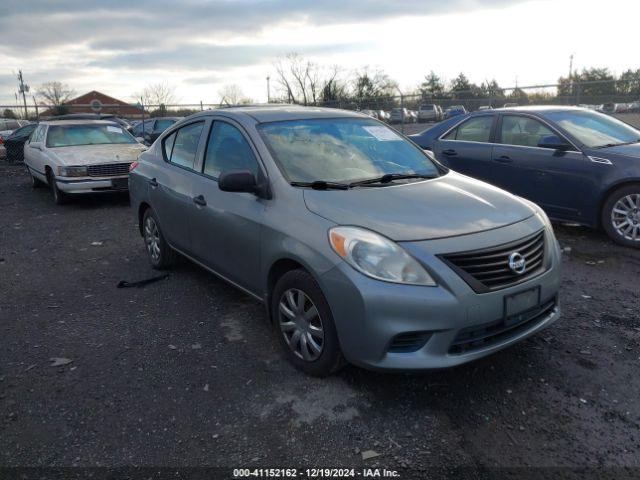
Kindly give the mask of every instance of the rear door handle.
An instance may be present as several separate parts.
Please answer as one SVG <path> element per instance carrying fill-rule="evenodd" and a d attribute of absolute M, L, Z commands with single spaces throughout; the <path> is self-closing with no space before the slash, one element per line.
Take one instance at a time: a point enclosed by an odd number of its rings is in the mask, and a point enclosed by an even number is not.
<path fill-rule="evenodd" d="M 442 150 L 442 154 L 448 156 L 456 156 L 457 154 L 458 153 L 454 150 L 452 149 Z"/>
<path fill-rule="evenodd" d="M 505 155 L 498 156 L 495 160 L 501 163 L 510 163 L 514 161 L 509 157 L 510 156 Z"/>
<path fill-rule="evenodd" d="M 153 178 L 148 181 L 149 185 L 153 188 L 157 188 L 159 185 L 156 179 L 157 178 Z"/>
<path fill-rule="evenodd" d="M 206 206 L 207 204 L 206 200 L 205 199 L 202 195 L 199 195 L 195 197 L 194 196 L 193 201 L 194 203 L 199 206 Z"/>

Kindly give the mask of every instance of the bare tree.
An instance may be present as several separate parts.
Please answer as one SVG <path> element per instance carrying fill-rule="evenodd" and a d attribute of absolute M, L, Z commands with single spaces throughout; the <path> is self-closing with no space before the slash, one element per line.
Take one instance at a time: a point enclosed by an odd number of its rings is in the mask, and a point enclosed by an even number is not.
<path fill-rule="evenodd" d="M 161 83 L 147 85 L 141 92 L 136 93 L 133 95 L 137 100 L 142 99 L 144 105 L 164 106 L 174 104 L 178 101 L 175 92 L 175 88 L 162 81 Z"/>
<path fill-rule="evenodd" d="M 394 96 L 397 83 L 390 78 L 384 71 L 380 70 L 370 71 L 368 66 L 356 72 L 353 82 L 353 96 L 358 100 L 377 99 Z"/>
<path fill-rule="evenodd" d="M 251 99 L 246 96 L 240 87 L 236 84 L 227 84 L 222 87 L 218 92 L 220 99 L 220 105 L 233 105 L 248 104 L 253 103 Z"/>
<path fill-rule="evenodd" d="M 274 65 L 277 76 L 277 81 L 288 101 L 305 105 L 316 104 L 320 99 L 323 87 L 321 67 L 297 53 L 290 53 L 285 56 L 278 59 Z"/>
<path fill-rule="evenodd" d="M 37 95 L 42 98 L 42 101 L 47 105 L 54 107 L 59 107 L 66 103 L 75 95 L 75 91 L 71 89 L 68 85 L 57 81 L 43 83 L 37 90 Z"/>

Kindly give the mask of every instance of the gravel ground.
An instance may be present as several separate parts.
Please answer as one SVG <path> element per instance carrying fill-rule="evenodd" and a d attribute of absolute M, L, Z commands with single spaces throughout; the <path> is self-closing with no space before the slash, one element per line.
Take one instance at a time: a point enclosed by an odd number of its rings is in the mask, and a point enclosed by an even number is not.
<path fill-rule="evenodd" d="M 489 358 L 455 369 L 416 375 L 372 373 L 350 366 L 329 379 L 311 379 L 293 369 L 282 357 L 261 305 L 199 268 L 183 260 L 167 279 L 139 288 L 116 289 L 119 280 L 138 280 L 157 275 L 149 266 L 126 195 L 83 197 L 63 207 L 53 205 L 48 189 L 32 190 L 22 167 L 0 165 L 0 466 L 143 466 L 306 467 L 335 466 L 412 468 L 403 478 L 424 478 L 421 469 L 459 469 L 471 476 L 495 467 L 636 468 L 640 473 L 640 376 L 640 306 L 638 282 L 640 252 L 615 246 L 600 233 L 577 227 L 556 226 L 561 243 L 572 250 L 564 256 L 563 318 L 541 334 Z M 362 453 L 373 449 L 380 456 L 364 461 Z M 52 366 L 52 358 L 61 358 L 62 366 Z"/>

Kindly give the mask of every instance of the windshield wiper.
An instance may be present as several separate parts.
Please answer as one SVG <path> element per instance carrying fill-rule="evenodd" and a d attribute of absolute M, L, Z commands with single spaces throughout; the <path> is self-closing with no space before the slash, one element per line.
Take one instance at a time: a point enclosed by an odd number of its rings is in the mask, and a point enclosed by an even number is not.
<path fill-rule="evenodd" d="M 627 142 L 613 143 L 605 144 L 594 147 L 592 147 L 597 149 L 613 147 L 633 144 L 640 143 L 640 138 L 636 140 Z"/>
<path fill-rule="evenodd" d="M 350 185 L 342 183 L 327 181 L 317 180 L 319 181 L 307 182 L 291 182 L 290 184 L 295 187 L 306 187 L 311 188 L 315 190 L 327 190 L 331 189 L 342 190 L 346 190 L 350 188 Z"/>
<path fill-rule="evenodd" d="M 349 187 L 359 186 L 363 185 L 380 184 L 384 184 L 389 183 L 395 180 L 406 179 L 418 178 L 425 179 L 435 178 L 435 176 L 429 174 L 389 173 L 375 178 L 353 182 L 349 184 Z"/>

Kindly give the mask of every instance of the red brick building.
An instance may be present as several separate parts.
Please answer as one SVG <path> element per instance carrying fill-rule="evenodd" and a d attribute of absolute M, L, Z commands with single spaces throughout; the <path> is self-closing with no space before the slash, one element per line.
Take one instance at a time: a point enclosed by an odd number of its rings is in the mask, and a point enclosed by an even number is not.
<path fill-rule="evenodd" d="M 90 113 L 113 114 L 124 117 L 137 117 L 142 115 L 141 109 L 136 106 L 109 96 L 97 91 L 92 91 L 87 93 L 69 101 L 64 104 L 68 113 Z M 49 109 L 40 115 L 47 116 L 54 115 L 53 109 Z"/>

